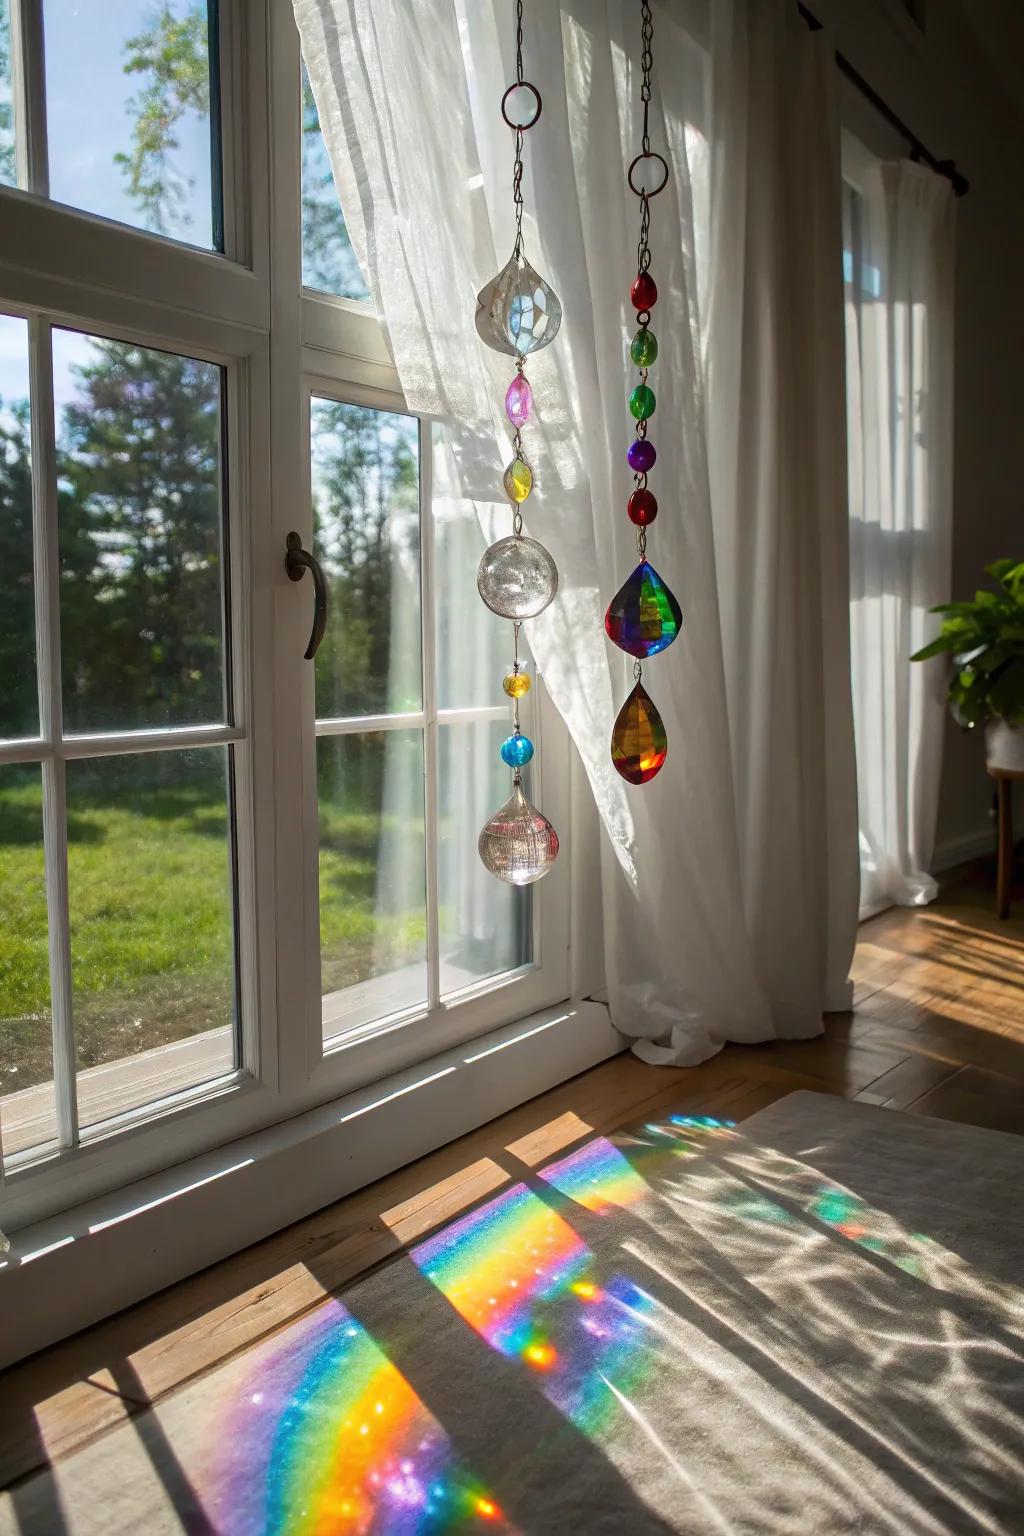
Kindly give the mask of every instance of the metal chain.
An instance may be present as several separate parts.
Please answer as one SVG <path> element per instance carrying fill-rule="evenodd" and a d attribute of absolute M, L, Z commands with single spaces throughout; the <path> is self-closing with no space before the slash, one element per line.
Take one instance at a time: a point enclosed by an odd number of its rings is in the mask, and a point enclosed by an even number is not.
<path fill-rule="evenodd" d="M 643 118 L 642 151 L 645 156 L 650 153 L 649 120 L 649 108 L 651 97 L 651 78 L 653 67 L 653 23 L 650 0 L 641 0 L 642 24 L 642 41 L 641 64 L 642 73 L 641 98 L 643 102 Z"/>

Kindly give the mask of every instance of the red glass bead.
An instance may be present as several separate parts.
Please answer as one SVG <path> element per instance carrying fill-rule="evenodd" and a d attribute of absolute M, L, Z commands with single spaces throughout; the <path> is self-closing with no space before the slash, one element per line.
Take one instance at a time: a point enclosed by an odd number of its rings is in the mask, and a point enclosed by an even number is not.
<path fill-rule="evenodd" d="M 658 505 L 657 500 L 653 493 L 644 488 L 639 488 L 632 493 L 627 504 L 627 513 L 632 523 L 639 526 L 644 527 L 653 522 L 657 515 Z"/>
<path fill-rule="evenodd" d="M 646 272 L 641 272 L 637 277 L 632 286 L 630 293 L 631 302 L 637 311 L 650 310 L 657 302 L 658 292 L 654 279 Z"/>

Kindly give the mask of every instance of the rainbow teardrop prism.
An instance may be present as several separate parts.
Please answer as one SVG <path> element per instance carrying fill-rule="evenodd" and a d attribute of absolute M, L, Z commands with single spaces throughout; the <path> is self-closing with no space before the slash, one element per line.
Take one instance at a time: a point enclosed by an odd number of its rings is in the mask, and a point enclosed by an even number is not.
<path fill-rule="evenodd" d="M 623 650 L 637 658 L 644 659 L 666 649 L 678 635 L 682 620 L 680 605 L 671 591 L 650 563 L 645 558 L 635 569 L 610 603 L 605 617 L 605 628 L 610 639 Z"/>
<path fill-rule="evenodd" d="M 613 765 L 622 778 L 635 785 L 647 783 L 657 775 L 667 758 L 667 734 L 658 710 L 639 679 L 618 714 L 612 731 L 611 750 Z"/>

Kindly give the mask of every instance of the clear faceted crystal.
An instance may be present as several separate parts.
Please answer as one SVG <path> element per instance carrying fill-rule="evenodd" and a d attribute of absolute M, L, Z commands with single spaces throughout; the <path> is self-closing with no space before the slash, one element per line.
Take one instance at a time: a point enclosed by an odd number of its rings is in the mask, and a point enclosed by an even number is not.
<path fill-rule="evenodd" d="M 561 304 L 554 292 L 524 257 L 514 258 L 478 294 L 475 322 L 479 336 L 491 349 L 511 355 L 526 356 L 549 344 L 557 334 L 562 318 Z"/>
<path fill-rule="evenodd" d="M 510 797 L 482 828 L 478 840 L 478 851 L 484 866 L 497 878 L 513 885 L 525 885 L 535 882 L 548 872 L 557 857 L 559 846 L 558 836 L 550 822 L 527 799 L 520 785 L 516 784 Z"/>
<path fill-rule="evenodd" d="M 551 555 L 540 543 L 527 537 L 509 536 L 498 541 L 485 551 L 478 568 L 477 583 L 479 594 L 488 608 L 501 617 L 517 621 L 537 617 L 556 596 L 558 581 L 557 567 Z"/>

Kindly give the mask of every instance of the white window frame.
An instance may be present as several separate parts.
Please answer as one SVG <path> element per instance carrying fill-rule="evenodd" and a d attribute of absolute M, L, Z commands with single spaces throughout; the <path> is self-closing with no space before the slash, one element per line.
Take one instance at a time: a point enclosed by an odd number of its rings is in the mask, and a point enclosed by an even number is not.
<path fill-rule="evenodd" d="M 18 88 L 22 189 L 0 188 L 0 309 L 27 317 L 32 334 L 33 476 L 37 524 L 38 639 L 44 709 L 38 741 L 0 744 L 0 764 L 38 759 L 48 780 L 46 861 L 53 891 L 51 979 L 61 1146 L 0 1162 L 0 1225 L 11 1231 L 341 1096 L 587 989 L 570 971 L 570 946 L 594 931 L 593 912 L 573 904 L 572 860 L 565 856 L 536 891 L 533 964 L 481 983 L 452 998 L 439 998 L 436 903 L 428 937 L 430 992 L 427 1009 L 411 1010 L 323 1048 L 320 985 L 313 668 L 301 659 L 310 623 L 310 583 L 289 583 L 284 571 L 285 534 L 295 528 L 311 548 L 308 421 L 310 393 L 398 410 L 406 409 L 380 327 L 368 307 L 301 289 L 301 99 L 299 45 L 290 6 L 273 0 L 221 0 L 219 20 L 226 254 L 210 253 L 45 200 L 45 110 Z M 61 740 L 56 528 L 52 464 L 39 456 L 52 441 L 52 390 L 46 364 L 50 326 L 62 325 L 211 361 L 225 369 L 234 719 L 222 728 Z M 78 1143 L 67 1083 L 75 1069 L 67 940 L 66 829 L 59 789 L 68 757 L 193 744 L 229 743 L 235 759 L 241 1055 L 236 1071 L 105 1123 Z M 571 789 L 582 777 L 562 723 L 539 685 L 535 796 L 591 872 L 596 862 L 596 820 Z M 444 719 L 499 718 L 502 708 L 438 713 L 432 693 L 433 620 L 430 420 L 421 417 L 421 544 L 425 694 L 414 724 L 425 733 L 427 848 L 437 847 L 436 738 Z M 20 82 L 39 75 L 40 0 L 13 0 L 16 70 Z"/>

